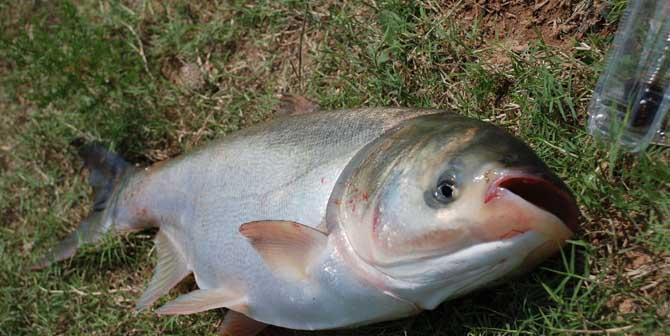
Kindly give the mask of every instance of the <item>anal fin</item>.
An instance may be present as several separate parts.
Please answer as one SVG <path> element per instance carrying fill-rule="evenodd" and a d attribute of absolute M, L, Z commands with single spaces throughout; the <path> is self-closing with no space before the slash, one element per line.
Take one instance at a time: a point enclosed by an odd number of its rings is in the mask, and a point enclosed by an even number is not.
<path fill-rule="evenodd" d="M 252 319 L 241 313 L 230 310 L 226 314 L 222 323 L 219 327 L 218 330 L 219 335 L 224 336 L 254 336 L 261 332 L 267 325 L 266 324 Z"/>
<path fill-rule="evenodd" d="M 161 296 L 167 293 L 191 272 L 188 268 L 187 264 L 183 255 L 163 232 L 159 231 L 155 238 L 158 258 L 158 262 L 152 278 L 143 294 L 136 304 L 136 310 L 140 311 L 148 307 Z"/>
<path fill-rule="evenodd" d="M 228 308 L 234 310 L 246 310 L 247 304 L 247 298 L 239 293 L 229 289 L 220 288 L 214 289 L 199 289 L 183 295 L 159 308 L 156 313 L 160 315 L 177 315 L 190 314 L 218 308 Z"/>

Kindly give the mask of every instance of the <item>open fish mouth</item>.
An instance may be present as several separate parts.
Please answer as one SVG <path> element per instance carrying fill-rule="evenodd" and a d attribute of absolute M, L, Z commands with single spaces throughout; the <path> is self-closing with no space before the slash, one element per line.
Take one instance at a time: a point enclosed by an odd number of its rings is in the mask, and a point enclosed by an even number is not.
<path fill-rule="evenodd" d="M 515 194 L 530 203 L 552 214 L 561 220 L 573 233 L 577 231 L 579 216 L 579 210 L 573 197 L 565 189 L 546 179 L 529 173 L 521 172 L 509 172 L 502 175 L 491 184 L 485 196 L 485 203 L 499 197 L 501 190 L 504 189 Z"/>

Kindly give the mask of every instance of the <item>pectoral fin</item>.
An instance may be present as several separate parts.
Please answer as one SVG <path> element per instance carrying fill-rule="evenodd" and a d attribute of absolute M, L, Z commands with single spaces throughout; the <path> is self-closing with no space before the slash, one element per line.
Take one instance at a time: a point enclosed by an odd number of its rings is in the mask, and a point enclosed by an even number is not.
<path fill-rule="evenodd" d="M 226 313 L 223 321 L 218 329 L 219 336 L 254 336 L 261 332 L 267 325 L 261 322 L 252 319 L 243 314 L 231 310 Z"/>
<path fill-rule="evenodd" d="M 301 280 L 306 278 L 308 274 L 308 268 L 312 261 L 327 247 L 327 234 L 310 227 L 290 221 L 258 221 L 243 224 L 239 230 L 250 242 L 271 270 L 277 274 L 291 280 Z"/>
<path fill-rule="evenodd" d="M 223 307 L 236 310 L 246 310 L 247 300 L 245 296 L 231 290 L 223 288 L 215 289 L 199 289 L 183 295 L 159 308 L 156 313 L 160 315 L 177 315 L 190 314 Z"/>

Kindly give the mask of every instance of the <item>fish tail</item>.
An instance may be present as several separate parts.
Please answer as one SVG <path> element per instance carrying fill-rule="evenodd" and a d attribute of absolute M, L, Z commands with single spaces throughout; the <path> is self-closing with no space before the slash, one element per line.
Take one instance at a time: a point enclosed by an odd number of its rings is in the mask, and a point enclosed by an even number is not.
<path fill-rule="evenodd" d="M 108 205 L 112 203 L 117 190 L 127 174 L 132 170 L 133 166 L 117 155 L 109 151 L 102 146 L 94 143 L 85 144 L 82 139 L 76 139 L 71 144 L 78 148 L 79 155 L 83 159 L 85 167 L 90 171 L 89 182 L 94 191 L 94 203 L 89 214 L 81 223 L 78 228 L 50 250 L 45 256 L 31 267 L 36 270 L 44 268 L 55 262 L 72 257 L 79 246 L 97 242 L 109 231 L 113 229 L 113 222 L 107 211 Z"/>

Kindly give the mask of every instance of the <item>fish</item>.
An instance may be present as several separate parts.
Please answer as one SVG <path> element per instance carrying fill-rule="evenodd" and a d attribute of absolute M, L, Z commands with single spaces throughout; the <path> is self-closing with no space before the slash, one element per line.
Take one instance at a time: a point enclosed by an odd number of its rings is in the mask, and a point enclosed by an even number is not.
<path fill-rule="evenodd" d="M 80 245 L 98 243 L 104 236 L 157 228 L 155 239 L 157 263 L 153 276 L 135 306 L 138 311 L 146 310 L 191 273 L 199 289 L 182 295 L 154 310 L 159 315 L 191 314 L 219 308 L 227 309 L 220 332 L 225 335 L 254 336 L 268 325 L 301 330 L 316 330 L 350 328 L 411 316 L 436 307 L 446 301 L 525 273 L 558 251 L 578 229 L 579 211 L 571 189 L 522 141 L 499 126 L 443 110 L 400 108 L 362 108 L 285 116 L 235 132 L 182 155 L 144 167 L 134 166 L 96 143 L 76 144 L 87 169 L 94 196 L 91 212 L 79 227 L 34 265 L 37 270 L 73 256 Z"/>

